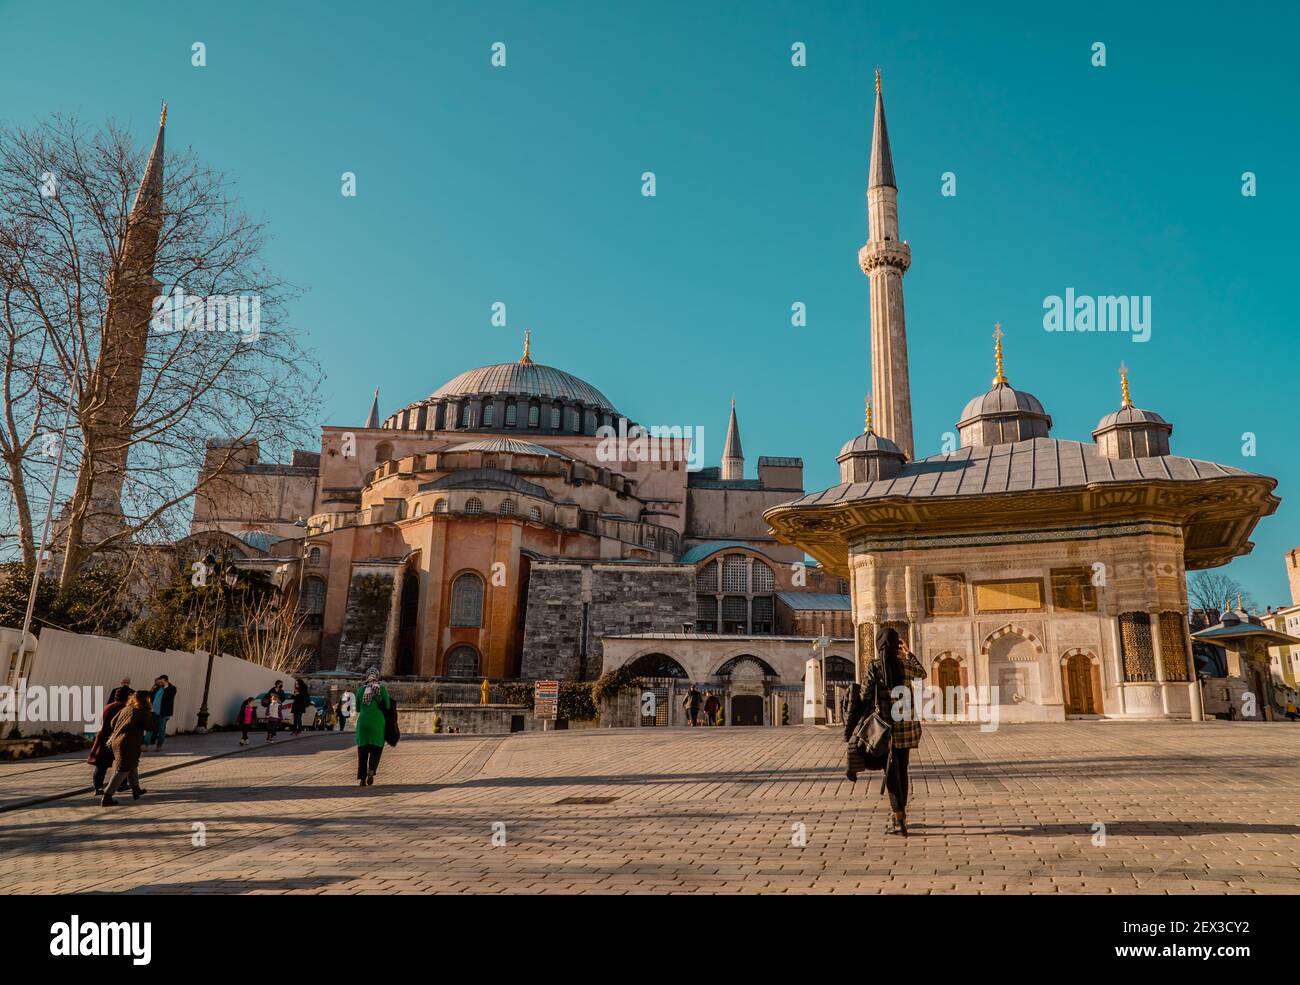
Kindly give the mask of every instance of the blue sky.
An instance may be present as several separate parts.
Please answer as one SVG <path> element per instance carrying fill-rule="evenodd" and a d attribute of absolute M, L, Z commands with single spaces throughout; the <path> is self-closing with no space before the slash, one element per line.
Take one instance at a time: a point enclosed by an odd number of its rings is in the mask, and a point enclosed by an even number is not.
<path fill-rule="evenodd" d="M 0 120 L 28 124 L 60 110 L 96 123 L 112 116 L 149 141 L 161 97 L 170 101 L 169 148 L 188 148 L 235 179 L 242 201 L 274 231 L 268 260 L 304 292 L 293 321 L 327 369 L 324 421 L 360 424 L 376 385 L 385 412 L 423 396 L 465 368 L 518 357 L 523 328 L 533 328 L 535 359 L 585 377 L 641 423 L 704 425 L 707 460 L 717 462 L 730 395 L 735 394 L 751 471 L 759 454 L 803 456 L 809 490 L 837 482 L 836 449 L 861 427 L 862 396 L 869 386 L 867 282 L 855 259 L 867 233 L 864 203 L 874 67 L 883 69 L 904 236 L 914 255 L 905 283 L 917 454 L 934 454 L 967 399 L 989 386 L 993 322 L 1003 323 L 1011 383 L 1037 394 L 1054 418 L 1054 435 L 1082 440 L 1119 399 L 1116 366 L 1130 365 L 1134 400 L 1174 423 L 1173 451 L 1277 476 L 1285 505 L 1257 528 L 1255 553 L 1229 569 L 1263 603 L 1288 601 L 1282 551 L 1300 544 L 1291 489 L 1300 488 L 1289 394 L 1298 350 L 1293 294 L 1298 180 L 1296 12 L 1249 4 L 1138 8 L 1136 4 L 1016 5 L 767 2 L 302 4 L 0 4 Z M 1152 297 L 1152 339 L 1044 332 L 1042 299 L 1066 291 Z M 507 303 L 508 327 L 490 326 L 492 302 Z M 357 197 L 340 195 L 341 172 L 357 173 Z M 791 327 L 790 305 L 807 304 L 808 326 Z M 1258 196 L 1241 195 L 1241 172 L 1257 174 Z M 656 172 L 657 197 L 640 195 L 644 170 Z M 207 45 L 207 67 L 190 66 L 193 42 Z M 507 67 L 489 65 L 495 41 L 506 43 Z M 791 66 L 792 43 L 807 45 L 807 67 Z M 957 175 L 957 196 L 941 196 L 941 174 Z M 1106 43 L 1106 67 L 1091 65 L 1093 42 Z M 1257 456 L 1242 456 L 1242 433 L 1257 435 Z"/>

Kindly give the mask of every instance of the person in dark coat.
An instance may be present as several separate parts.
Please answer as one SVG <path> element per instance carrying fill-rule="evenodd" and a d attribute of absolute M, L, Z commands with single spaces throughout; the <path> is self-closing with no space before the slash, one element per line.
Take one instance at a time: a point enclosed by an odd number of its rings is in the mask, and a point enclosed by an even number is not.
<path fill-rule="evenodd" d="M 88 755 L 87 763 L 95 767 L 92 780 L 95 794 L 102 797 L 108 770 L 115 760 L 109 742 L 115 717 L 126 704 L 126 698 L 119 700 L 111 700 L 103 709 L 100 727 Z"/>
<path fill-rule="evenodd" d="M 698 726 L 699 711 L 703 700 L 703 696 L 696 686 L 692 683 L 683 700 L 683 708 L 687 713 L 691 727 Z"/>
<path fill-rule="evenodd" d="M 909 789 L 909 767 L 910 751 L 919 745 L 922 732 L 919 708 L 914 701 L 896 702 L 892 693 L 898 687 L 911 687 L 911 680 L 925 678 L 925 670 L 893 627 L 882 627 L 876 638 L 876 658 L 868 667 L 862 685 L 852 687 L 844 729 L 845 740 L 849 740 L 862 717 L 878 708 L 884 718 L 891 723 L 890 743 L 891 751 L 885 781 L 891 804 L 891 817 L 886 832 L 907 837 L 906 811 Z"/>
<path fill-rule="evenodd" d="M 114 718 L 109 743 L 114 759 L 114 773 L 101 801 L 101 806 L 118 806 L 112 795 L 125 783 L 130 783 L 134 799 L 138 799 L 147 792 L 139 786 L 138 768 L 146 732 L 156 727 L 152 711 L 149 692 L 137 691 Z"/>
<path fill-rule="evenodd" d="M 303 732 L 302 719 L 304 714 L 311 701 L 308 685 L 304 680 L 298 679 L 296 685 L 292 705 L 293 728 L 291 734 L 298 735 Z"/>
<path fill-rule="evenodd" d="M 174 707 L 177 688 L 171 684 L 167 675 L 160 675 L 155 681 L 153 689 L 149 693 L 152 714 L 155 723 L 152 728 L 151 739 L 145 745 L 152 743 L 156 752 L 161 752 L 165 741 L 167 724 L 174 713 Z"/>
<path fill-rule="evenodd" d="M 108 703 L 125 703 L 134 691 L 131 685 L 131 681 L 130 677 L 124 677 L 118 686 L 111 691 L 108 698 Z"/>

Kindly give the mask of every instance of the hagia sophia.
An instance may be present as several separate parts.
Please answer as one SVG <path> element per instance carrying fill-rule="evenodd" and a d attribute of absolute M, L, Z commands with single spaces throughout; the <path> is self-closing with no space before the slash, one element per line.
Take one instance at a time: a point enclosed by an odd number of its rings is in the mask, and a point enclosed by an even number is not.
<path fill-rule="evenodd" d="M 290 464 L 261 463 L 256 441 L 236 447 L 239 468 L 206 484 L 196 503 L 192 532 L 222 536 L 246 566 L 285 570 L 307 616 L 315 670 L 357 671 L 376 663 L 386 674 L 446 678 L 589 679 L 628 664 L 649 681 L 690 680 L 723 693 L 730 724 L 774 724 L 772 694 L 799 690 L 817 637 L 828 680 L 848 681 L 863 672 L 878 626 L 896 626 L 939 686 L 965 688 L 1007 720 L 1059 720 L 1072 717 L 1201 717 L 1188 625 L 1187 570 L 1217 566 L 1250 551 L 1254 525 L 1279 507 L 1272 478 L 1171 453 L 1172 424 L 1132 402 L 1128 375 L 1087 442 L 1052 436 L 1052 417 L 1036 395 L 1010 384 L 1001 329 L 995 331 L 992 380 L 958 414 L 959 449 L 917 460 L 914 450 L 903 284 L 912 253 L 900 234 L 899 198 L 878 75 L 867 197 L 870 235 L 858 258 L 870 288 L 871 394 L 864 428 L 840 449 L 840 485 L 807 494 L 799 457 L 759 457 L 753 479 L 747 473 L 734 400 L 719 466 L 690 470 L 688 439 L 672 439 L 658 461 L 610 460 L 600 452 L 602 430 L 630 422 L 602 390 L 569 372 L 535 362 L 530 339 L 518 359 L 464 371 L 381 420 L 377 392 L 364 426 L 324 426 L 319 452 L 296 452 Z M 214 440 L 213 461 L 232 447 Z"/>

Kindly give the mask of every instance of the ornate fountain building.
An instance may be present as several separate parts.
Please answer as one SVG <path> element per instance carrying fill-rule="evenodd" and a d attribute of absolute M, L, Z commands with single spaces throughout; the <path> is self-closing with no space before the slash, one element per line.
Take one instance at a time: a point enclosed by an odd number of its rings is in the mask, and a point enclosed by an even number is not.
<path fill-rule="evenodd" d="M 1250 534 L 1259 519 L 1276 511 L 1275 480 L 1227 466 L 1171 455 L 1171 425 L 1157 413 L 1134 407 L 1124 374 L 1119 408 L 1101 418 L 1089 443 L 1051 437 L 1052 419 L 1035 395 L 1012 387 L 1003 369 L 1001 328 L 997 331 L 992 388 L 968 401 L 957 423 L 961 446 L 956 451 L 916 460 L 913 449 L 902 278 L 912 259 L 906 242 L 900 242 L 896 187 L 878 75 L 868 202 L 871 236 L 859 259 L 871 285 L 872 384 L 879 419 L 841 448 L 841 484 L 768 510 L 765 517 L 779 541 L 802 548 L 850 584 L 859 676 L 870 658 L 876 628 L 890 624 L 906 635 L 934 685 L 975 689 L 975 700 L 995 704 L 1003 720 L 1055 720 L 1075 716 L 1199 718 L 1201 711 L 1188 636 L 1186 570 L 1218 566 L 1251 550 Z"/>

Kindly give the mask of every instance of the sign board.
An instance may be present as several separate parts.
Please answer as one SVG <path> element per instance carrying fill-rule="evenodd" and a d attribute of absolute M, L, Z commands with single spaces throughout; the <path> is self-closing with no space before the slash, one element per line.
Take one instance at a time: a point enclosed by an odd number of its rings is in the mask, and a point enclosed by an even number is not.
<path fill-rule="evenodd" d="M 557 716 L 559 689 L 559 682 L 555 680 L 537 680 L 535 684 L 534 713 L 537 718 L 555 720 Z"/>

